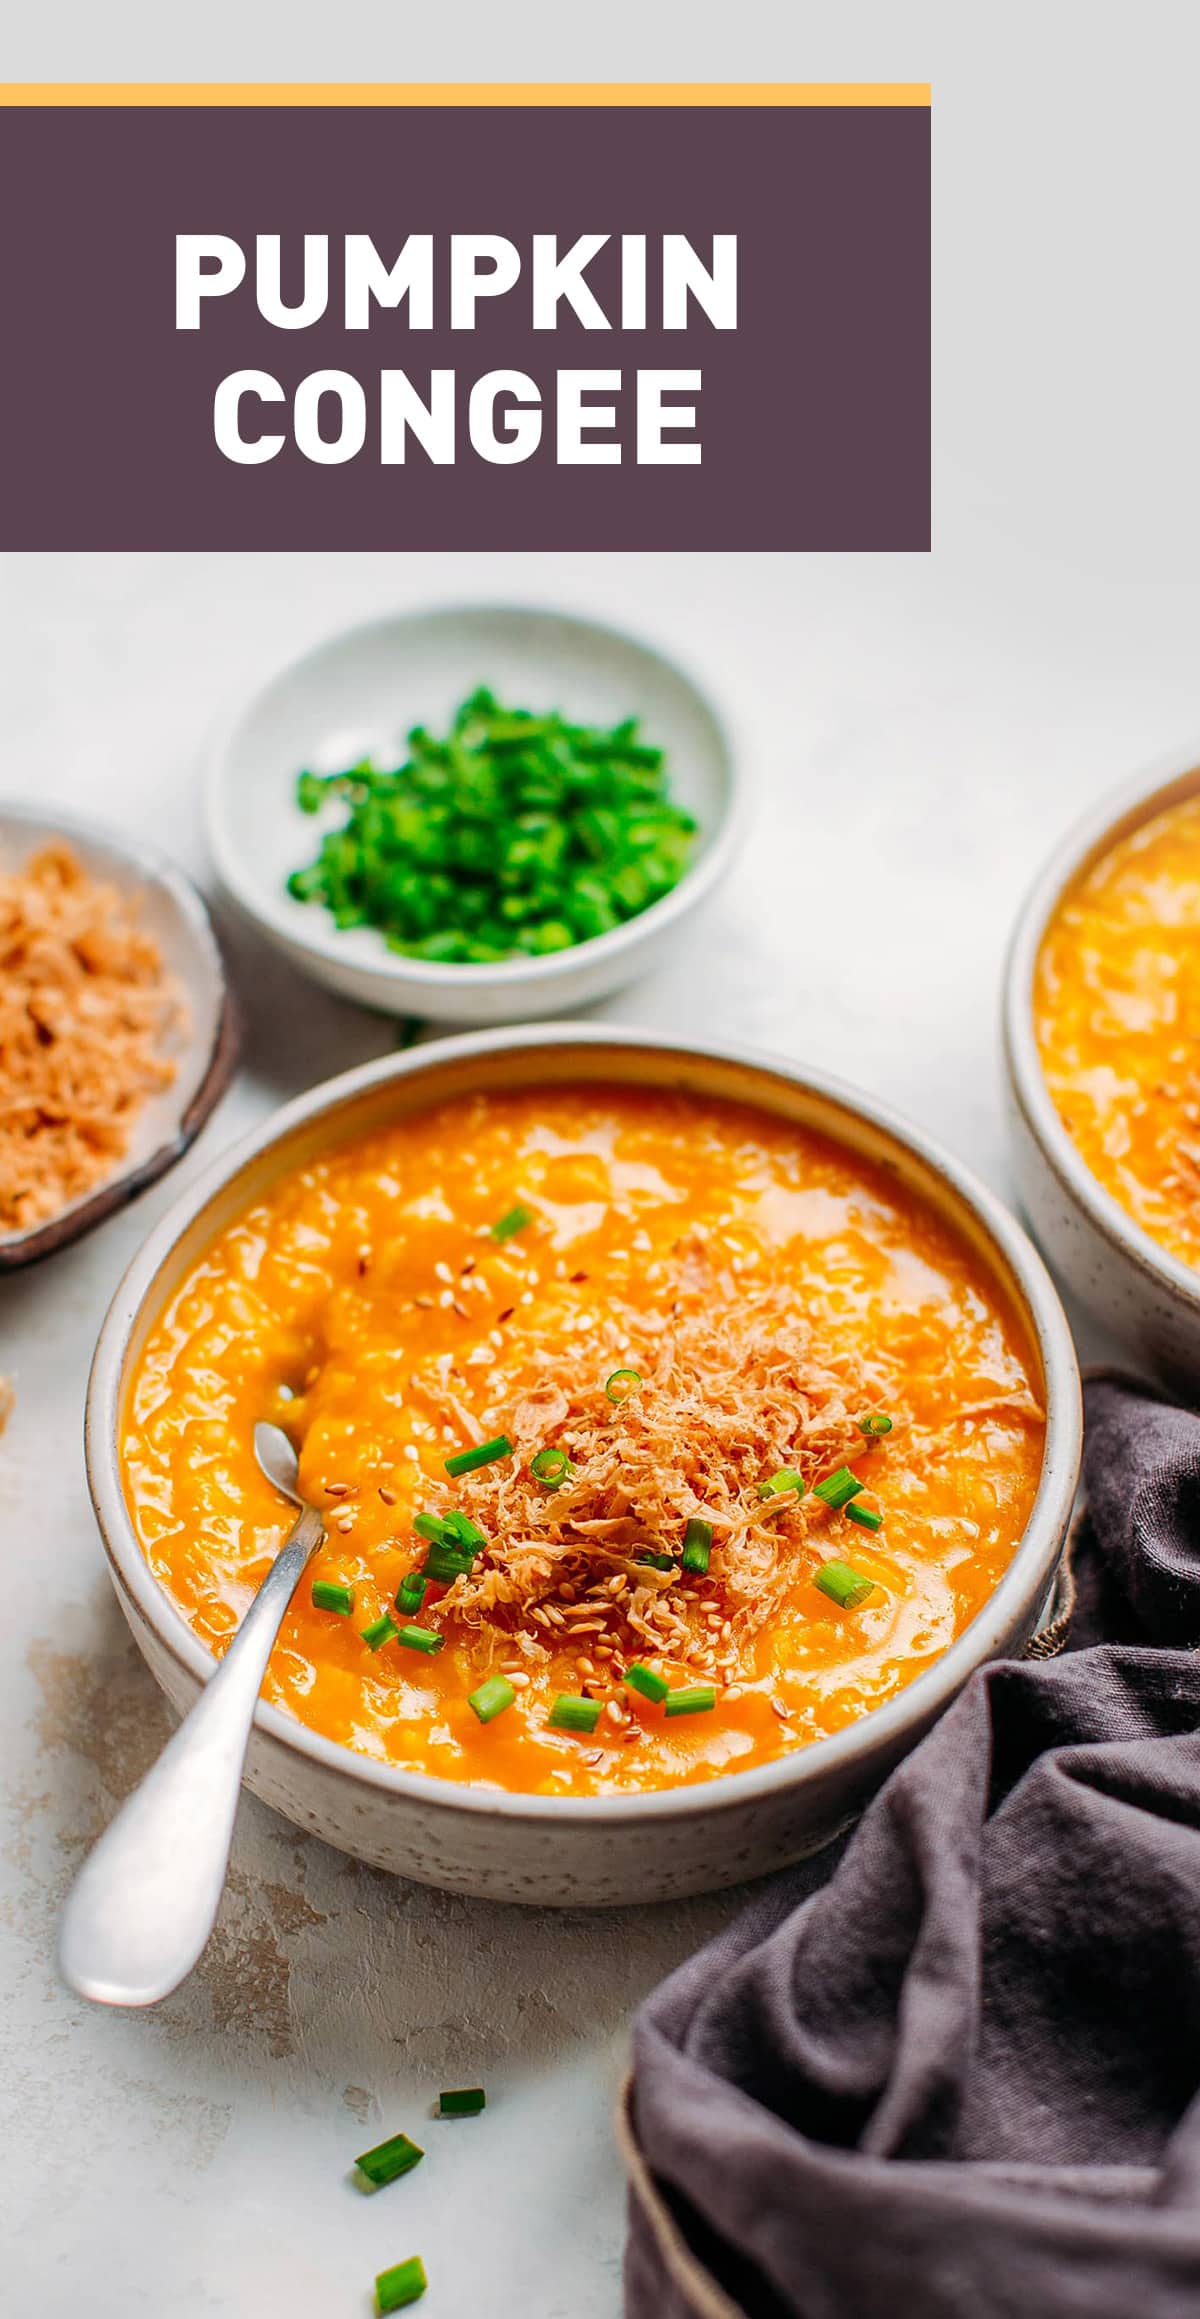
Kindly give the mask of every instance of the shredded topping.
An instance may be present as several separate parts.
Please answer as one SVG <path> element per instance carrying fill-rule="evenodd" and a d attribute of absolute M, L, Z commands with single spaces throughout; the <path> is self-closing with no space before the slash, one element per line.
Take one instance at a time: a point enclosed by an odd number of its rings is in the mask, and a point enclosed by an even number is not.
<path fill-rule="evenodd" d="M 777 1296 L 715 1309 L 706 1297 L 694 1297 L 654 1335 L 644 1313 L 628 1316 L 642 1382 L 616 1408 L 605 1395 L 605 1366 L 590 1348 L 521 1397 L 505 1418 L 517 1453 L 454 1484 L 454 1500 L 484 1532 L 489 1543 L 430 1613 L 474 1635 L 482 1650 L 541 1659 L 571 1644 L 633 1658 L 654 1650 L 690 1672 L 730 1676 L 756 1636 L 825 1557 L 829 1508 L 810 1495 L 759 1499 L 758 1482 L 786 1464 L 811 1482 L 851 1458 L 870 1460 L 857 1417 L 871 1396 L 852 1361 L 822 1359 L 809 1329 Z M 697 1516 L 712 1525 L 712 1553 L 704 1575 L 683 1574 L 678 1563 L 686 1523 Z M 570 1465 L 563 1485 L 549 1492 L 529 1470 L 533 1455 L 546 1446 L 566 1453 Z M 663 1571 L 638 1557 L 666 1550 L 676 1567 Z M 422 1379 L 430 1399 L 443 1399 L 439 1388 Z"/>
<path fill-rule="evenodd" d="M 146 1098 L 171 1084 L 177 1070 L 163 1043 L 183 1026 L 184 1008 L 155 943 L 138 924 L 136 903 L 89 875 L 66 845 L 49 845 L 18 870 L 0 876 L 0 1231 L 18 1231 L 57 1214 L 111 1172 L 126 1153 L 136 1116 Z"/>

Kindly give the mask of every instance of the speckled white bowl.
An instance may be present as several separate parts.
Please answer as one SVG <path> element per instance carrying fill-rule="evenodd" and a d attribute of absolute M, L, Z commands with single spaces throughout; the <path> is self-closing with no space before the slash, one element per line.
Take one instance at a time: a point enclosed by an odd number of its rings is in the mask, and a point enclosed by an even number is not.
<path fill-rule="evenodd" d="M 53 1216 L 18 1231 L 0 1231 L 0 1274 L 41 1260 L 85 1235 L 157 1181 L 187 1152 L 229 1084 L 236 1063 L 239 1039 L 237 1011 L 226 978 L 221 951 L 206 905 L 195 887 L 172 863 L 138 839 L 37 804 L 0 800 L 0 871 L 12 872 L 44 847 L 65 843 L 93 880 L 112 887 L 135 906 L 140 924 L 157 944 L 164 964 L 182 997 L 185 1018 L 168 1042 L 176 1076 L 141 1105 L 133 1124 L 128 1151 L 111 1172 Z"/>
<path fill-rule="evenodd" d="M 1021 1202 L 1039 1242 L 1068 1288 L 1127 1348 L 1139 1365 L 1157 1380 L 1194 1398 L 1200 1383 L 1200 1276 L 1150 1237 L 1095 1178 L 1063 1124 L 1046 1085 L 1034 1032 L 1033 995 L 1037 960 L 1046 928 L 1067 887 L 1110 847 L 1160 811 L 1200 792 L 1200 750 L 1156 764 L 1074 829 L 1053 856 L 1025 903 L 1015 931 L 1006 967 L 1003 1024 L 1012 1150 Z"/>
<path fill-rule="evenodd" d="M 394 1118 L 473 1090 L 588 1080 L 675 1088 L 749 1103 L 835 1139 L 889 1171 L 962 1233 L 1026 1325 L 1049 1415 L 1043 1474 L 1028 1527 L 994 1596 L 944 1656 L 895 1699 L 835 1736 L 777 1761 L 703 1784 L 620 1798 L 579 1799 L 502 1793 L 412 1773 L 363 1757 L 308 1730 L 273 1706 L 259 1705 L 247 1764 L 249 1786 L 293 1821 L 364 1860 L 435 1885 L 500 1900 L 557 1905 L 613 1905 L 645 1900 L 648 1874 L 656 1897 L 669 1898 L 727 1885 L 783 1865 L 818 1847 L 847 1822 L 982 1663 L 1020 1648 L 1039 1621 L 1058 1565 L 1076 1487 L 1080 1450 L 1080 1393 L 1074 1350 L 1058 1298 L 1036 1252 L 1000 1203 L 954 1162 L 871 1100 L 790 1064 L 603 1026 L 562 1025 L 461 1036 L 373 1063 L 308 1093 L 226 1156 L 183 1196 L 149 1238 L 118 1290 L 97 1347 L 89 1393 L 86 1443 L 89 1483 L 119 1600 L 141 1649 L 172 1704 L 185 1710 L 215 1663 L 147 1568 L 121 1490 L 118 1447 L 124 1388 L 159 1312 L 204 1245 L 272 1181 L 338 1141 L 369 1133 Z"/>
<path fill-rule="evenodd" d="M 541 609 L 487 603 L 450 606 L 386 617 L 335 635 L 271 681 L 216 735 L 204 785 L 209 841 L 223 888 L 245 916 L 297 966 L 344 996 L 380 1010 L 450 1023 L 506 1023 L 565 1013 L 606 995 L 656 965 L 729 869 L 743 831 L 747 783 L 730 738 L 728 722 L 691 676 L 647 643 L 601 623 Z M 642 717 L 646 737 L 665 749 L 674 798 L 695 815 L 698 832 L 690 865 L 671 893 L 607 933 L 543 957 L 514 956 L 491 964 L 443 964 L 392 953 L 376 928 L 338 929 L 326 909 L 295 900 L 287 891 L 288 874 L 314 853 L 322 824 L 301 813 L 294 799 L 298 769 L 335 770 L 368 754 L 395 763 L 414 723 L 442 730 L 459 702 L 482 681 L 510 700 L 610 725 L 630 713 Z"/>

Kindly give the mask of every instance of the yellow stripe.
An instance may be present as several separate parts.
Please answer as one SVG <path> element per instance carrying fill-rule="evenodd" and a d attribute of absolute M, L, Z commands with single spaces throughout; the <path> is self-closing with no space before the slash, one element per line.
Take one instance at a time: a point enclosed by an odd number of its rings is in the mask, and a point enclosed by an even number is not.
<path fill-rule="evenodd" d="M 35 83 L 0 83 L 0 104 L 10 107 L 290 107 L 321 106 L 359 107 L 514 106 L 567 107 L 842 107 L 883 106 L 928 107 L 932 98 L 929 83 L 697 84 L 407 84 Z"/>

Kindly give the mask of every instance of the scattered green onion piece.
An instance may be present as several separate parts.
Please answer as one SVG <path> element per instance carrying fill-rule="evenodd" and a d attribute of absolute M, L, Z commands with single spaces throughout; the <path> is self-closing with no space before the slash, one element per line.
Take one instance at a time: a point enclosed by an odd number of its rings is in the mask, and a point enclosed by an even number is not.
<path fill-rule="evenodd" d="M 311 1600 L 314 1607 L 341 1616 L 349 1616 L 353 1609 L 353 1590 L 344 1584 L 314 1579 L 311 1590 Z"/>
<path fill-rule="evenodd" d="M 650 1566 L 662 1571 L 673 1571 L 676 1567 L 675 1558 L 669 1554 L 651 1551 L 645 1551 L 636 1556 L 637 1563 L 643 1566 Z"/>
<path fill-rule="evenodd" d="M 632 1368 L 627 1367 L 618 1369 L 611 1373 L 606 1381 L 604 1389 L 608 1400 L 615 1405 L 619 1405 L 641 1386 L 643 1381 L 639 1372 Z"/>
<path fill-rule="evenodd" d="M 530 1462 L 530 1472 L 541 1487 L 549 1491 L 554 1491 L 573 1475 L 568 1453 L 557 1447 L 545 1447 L 536 1453 Z"/>
<path fill-rule="evenodd" d="M 375 2307 L 379 2319 L 413 2303 L 425 2294 L 428 2282 L 421 2257 L 414 2257 L 379 2274 L 375 2281 Z"/>
<path fill-rule="evenodd" d="M 474 2116 L 482 2112 L 486 2105 L 486 2093 L 482 2087 L 442 2091 L 439 2096 L 439 2113 L 445 2117 Z"/>
<path fill-rule="evenodd" d="M 871 1532 L 876 1532 L 882 1528 L 883 1518 L 880 1513 L 868 1507 L 853 1502 L 847 1504 L 844 1509 L 845 1515 L 859 1526 Z"/>
<path fill-rule="evenodd" d="M 372 1652 L 376 1651 L 384 1644 L 394 1638 L 399 1631 L 389 1614 L 385 1613 L 361 1632 L 361 1638 Z"/>
<path fill-rule="evenodd" d="M 670 1690 L 670 1684 L 662 1675 L 642 1662 L 632 1662 L 625 1669 L 624 1680 L 626 1684 L 654 1703 L 659 1703 L 666 1699 Z"/>
<path fill-rule="evenodd" d="M 413 1529 L 420 1535 L 432 1541 L 442 1541 L 444 1534 L 444 1526 L 442 1518 L 421 1511 L 413 1518 Z"/>
<path fill-rule="evenodd" d="M 514 1701 L 516 1694 L 513 1687 L 503 1675 L 497 1675 L 489 1678 L 468 1696 L 468 1703 L 481 1723 L 487 1724 L 507 1709 Z"/>
<path fill-rule="evenodd" d="M 874 1582 L 841 1560 L 832 1560 L 821 1567 L 815 1575 L 813 1582 L 818 1589 L 842 1608 L 854 1609 L 860 1606 L 874 1590 Z"/>
<path fill-rule="evenodd" d="M 445 1460 L 445 1471 L 450 1477 L 455 1478 L 513 1454 L 513 1444 L 506 1435 L 501 1435 L 457 1454 Z"/>
<path fill-rule="evenodd" d="M 689 1518 L 685 1531 L 682 1558 L 682 1565 L 685 1570 L 701 1574 L 706 1573 L 709 1566 L 713 1532 L 711 1523 L 699 1518 Z"/>
<path fill-rule="evenodd" d="M 578 1695 L 560 1694 L 555 1699 L 548 1718 L 549 1727 L 553 1728 L 588 1733 L 593 1732 L 599 1719 L 602 1705 L 600 1701 Z"/>
<path fill-rule="evenodd" d="M 675 1716 L 710 1711 L 715 1707 L 716 1688 L 709 1684 L 698 1684 L 668 1691 L 665 1703 L 666 1716 Z"/>
<path fill-rule="evenodd" d="M 893 1421 L 890 1416 L 880 1413 L 866 1413 L 857 1420 L 859 1430 L 868 1439 L 883 1437 L 892 1431 Z"/>
<path fill-rule="evenodd" d="M 491 1236 L 498 1242 L 503 1242 L 524 1230 L 534 1221 L 533 1215 L 529 1208 L 522 1203 L 517 1203 L 491 1226 Z"/>
<path fill-rule="evenodd" d="M 444 1647 L 446 1637 L 440 1633 L 409 1622 L 398 1630 L 397 1641 L 401 1647 L 421 1652 L 427 1655 L 434 1655 Z"/>
<path fill-rule="evenodd" d="M 402 1580 L 394 1599 L 394 1606 L 406 1614 L 412 1614 L 421 1608 L 429 1583 L 428 1579 L 421 1571 L 410 1571 Z"/>
<path fill-rule="evenodd" d="M 488 1543 L 485 1534 L 461 1511 L 453 1509 L 442 1520 L 442 1532 L 444 1538 L 474 1552 L 481 1550 Z"/>
<path fill-rule="evenodd" d="M 451 1584 L 458 1576 L 468 1574 L 472 1567 L 474 1556 L 468 1550 L 460 1550 L 439 1539 L 430 1546 L 423 1567 L 423 1576 L 442 1584 Z"/>
<path fill-rule="evenodd" d="M 844 1465 L 815 1485 L 812 1493 L 836 1511 L 843 1509 L 866 1486 Z"/>
<path fill-rule="evenodd" d="M 783 1468 L 758 1484 L 758 1497 L 762 1500 L 794 1491 L 799 1499 L 805 1494 L 805 1486 L 802 1475 L 794 1469 Z"/>
<path fill-rule="evenodd" d="M 381 2187 L 398 2178 L 419 2163 L 424 2154 L 423 2150 L 404 2134 L 399 2133 L 359 2156 L 355 2161 L 356 2166 L 374 2186 Z"/>

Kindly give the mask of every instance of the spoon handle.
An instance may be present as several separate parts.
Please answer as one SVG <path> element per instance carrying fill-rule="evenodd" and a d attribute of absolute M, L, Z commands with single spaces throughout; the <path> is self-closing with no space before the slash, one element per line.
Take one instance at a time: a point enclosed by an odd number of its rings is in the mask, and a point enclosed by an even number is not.
<path fill-rule="evenodd" d="M 68 1896 L 60 1931 L 58 1966 L 69 1987 L 99 2004 L 151 2006 L 171 1992 L 195 1966 L 212 1929 L 223 1889 L 244 1763 L 256 1703 L 279 1626 L 300 1578 L 324 1531 L 320 1513 L 306 1507 L 293 1527 L 220 1664 L 149 1773 L 121 1808 L 90 1855 Z"/>

